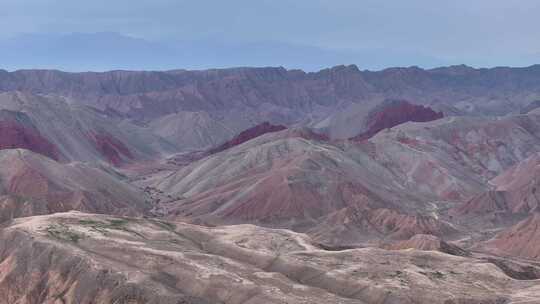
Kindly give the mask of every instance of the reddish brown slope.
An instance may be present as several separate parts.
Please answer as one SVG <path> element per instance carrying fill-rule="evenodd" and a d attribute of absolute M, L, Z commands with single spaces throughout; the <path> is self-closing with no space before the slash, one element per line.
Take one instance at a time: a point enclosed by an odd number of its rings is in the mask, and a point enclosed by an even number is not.
<path fill-rule="evenodd" d="M 282 131 L 288 128 L 281 125 L 273 125 L 268 122 L 265 122 L 243 131 L 230 140 L 216 147 L 204 151 L 193 151 L 186 153 L 180 153 L 168 159 L 168 162 L 172 164 L 183 166 L 217 153 L 224 151 L 261 136 L 265 134 Z"/>
<path fill-rule="evenodd" d="M 451 215 L 460 216 L 483 216 L 497 213 L 502 214 L 512 212 L 512 206 L 509 205 L 508 196 L 506 192 L 502 191 L 488 191 L 475 196 L 464 203 L 451 210 Z"/>
<path fill-rule="evenodd" d="M 0 150 L 22 148 L 38 153 L 56 160 L 58 160 L 60 156 L 58 150 L 54 145 L 41 135 L 37 129 L 32 124 L 28 116 L 25 113 L 0 110 Z"/>
<path fill-rule="evenodd" d="M 540 259 L 540 213 L 534 213 L 524 220 L 500 233 L 494 238 L 485 244 L 488 249 L 494 249 L 504 254 L 508 255 L 534 259 Z"/>
<path fill-rule="evenodd" d="M 157 136 L 152 134 L 146 128 L 112 117 L 88 107 L 70 103 L 66 97 L 37 95 L 27 92 L 0 93 L 0 120 L 1 124 L 0 143 L 6 148 L 23 148 L 64 161 L 82 161 L 86 162 L 105 161 L 115 164 L 130 160 L 141 160 L 156 157 L 176 151 L 174 146 Z"/>
<path fill-rule="evenodd" d="M 134 157 L 130 150 L 126 146 L 126 145 L 116 138 L 109 134 L 105 132 L 90 132 L 88 137 L 95 147 L 98 152 L 113 165 L 117 166 L 123 163 L 123 161 L 127 159 L 131 161 Z"/>
<path fill-rule="evenodd" d="M 429 234 L 439 236 L 452 236 L 459 232 L 453 227 L 447 223 L 432 217 L 419 214 L 407 214 L 397 209 L 379 208 L 371 208 L 352 206 L 340 210 L 331 214 L 323 219 L 314 227 L 307 232 L 318 241 L 325 244 L 332 245 L 337 245 L 345 243 L 353 244 L 357 242 L 368 241 L 381 237 L 394 240 L 406 240 L 418 234 Z"/>
<path fill-rule="evenodd" d="M 533 154 L 533 155 L 505 171 L 490 181 L 496 188 L 476 196 L 454 209 L 451 213 L 458 216 L 483 216 L 490 215 L 498 217 L 502 216 L 519 215 L 523 216 L 539 209 L 540 201 L 540 197 L 537 190 L 540 185 L 540 154 Z"/>
<path fill-rule="evenodd" d="M 142 192 L 136 188 L 122 181 L 119 177 L 92 166 L 80 163 L 63 164 L 27 150 L 18 149 L 0 150 L 0 222 L 16 217 L 28 216 L 73 210 L 95 213 L 142 215 L 149 207 Z"/>
<path fill-rule="evenodd" d="M 260 124 L 246 130 L 240 133 L 232 139 L 219 146 L 208 151 L 208 154 L 212 154 L 220 152 L 241 144 L 255 138 L 268 133 L 276 132 L 287 129 L 287 127 L 280 125 L 273 125 L 268 122 L 265 122 Z"/>
<path fill-rule="evenodd" d="M 427 122 L 442 118 L 444 116 L 442 112 L 436 112 L 430 108 L 420 105 L 415 105 L 403 100 L 390 100 L 375 108 L 369 115 L 366 127 L 366 131 L 354 137 L 353 140 L 365 140 L 372 137 L 380 131 L 389 128 L 408 122 Z"/>

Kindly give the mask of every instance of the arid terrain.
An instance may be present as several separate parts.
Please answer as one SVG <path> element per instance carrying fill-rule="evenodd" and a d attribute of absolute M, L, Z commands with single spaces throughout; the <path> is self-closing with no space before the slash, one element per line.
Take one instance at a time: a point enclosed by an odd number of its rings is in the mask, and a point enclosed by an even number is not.
<path fill-rule="evenodd" d="M 355 66 L 339 66 L 315 72 L 274 68 L 241 68 L 194 71 L 138 72 L 127 71 L 72 73 L 49 70 L 0 71 L 0 296 L 0 303 L 18 304 L 51 303 L 117 303 L 254 304 L 265 303 L 452 304 L 531 304 L 540 302 L 540 67 L 476 69 L 462 65 L 434 69 L 392 68 L 376 72 L 362 71 Z"/>
<path fill-rule="evenodd" d="M 284 230 L 277 230 L 248 225 L 239 225 L 208 228 L 177 222 L 164 222 L 159 220 L 126 218 L 71 212 L 17 219 L 2 230 L 2 256 L 0 288 L 7 302 L 62 303 L 302 303 L 505 303 L 534 303 L 540 287 L 535 280 L 519 279 L 519 271 L 539 275 L 540 268 L 536 266 L 506 265 L 504 261 L 494 260 L 484 256 L 463 257 L 437 252 L 436 247 L 428 250 L 390 250 L 367 248 L 334 251 L 322 248 L 306 235 Z M 516 267 L 515 274 L 506 269 Z"/>

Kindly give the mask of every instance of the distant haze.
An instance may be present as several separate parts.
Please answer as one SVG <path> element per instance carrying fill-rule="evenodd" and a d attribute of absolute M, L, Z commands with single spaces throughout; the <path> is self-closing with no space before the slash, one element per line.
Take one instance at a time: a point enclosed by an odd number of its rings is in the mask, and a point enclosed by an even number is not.
<path fill-rule="evenodd" d="M 61 0 L 3 0 L 0 6 L 0 68 L 11 70 L 27 68 L 52 68 L 72 71 L 126 69 L 168 70 L 181 68 L 198 69 L 238 66 L 283 66 L 287 68 L 300 68 L 309 71 L 340 64 L 356 64 L 362 69 L 376 70 L 394 66 L 410 66 L 431 67 L 463 63 L 477 67 L 506 66 L 526 66 L 540 62 L 540 41 L 538 37 L 540 2 L 533 0 L 491 0 L 434 2 L 426 0 L 397 1 L 383 0 L 340 0 L 251 1 L 245 0 L 216 1 L 202 0 L 77 1 Z"/>

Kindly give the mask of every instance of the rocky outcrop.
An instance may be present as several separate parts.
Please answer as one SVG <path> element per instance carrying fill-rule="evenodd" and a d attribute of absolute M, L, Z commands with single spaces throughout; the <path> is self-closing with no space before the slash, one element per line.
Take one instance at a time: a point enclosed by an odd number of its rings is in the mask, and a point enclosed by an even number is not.
<path fill-rule="evenodd" d="M 407 122 L 428 122 L 445 117 L 442 112 L 436 112 L 430 108 L 420 105 L 415 105 L 403 100 L 387 100 L 369 113 L 366 124 L 366 131 L 352 138 L 352 140 L 356 140 L 360 141 L 369 139 L 382 130 L 394 127 Z"/>
<path fill-rule="evenodd" d="M 207 154 L 214 154 L 228 149 L 239 145 L 250 140 L 265 134 L 275 132 L 281 131 L 287 129 L 287 127 L 280 125 L 273 125 L 268 122 L 263 122 L 265 123 L 260 124 L 241 132 L 236 136 L 232 139 L 215 148 L 210 149 Z"/>

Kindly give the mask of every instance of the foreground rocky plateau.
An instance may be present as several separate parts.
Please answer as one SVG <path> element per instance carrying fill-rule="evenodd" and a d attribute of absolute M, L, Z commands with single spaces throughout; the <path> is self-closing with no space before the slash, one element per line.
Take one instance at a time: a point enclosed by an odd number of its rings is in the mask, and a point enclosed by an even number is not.
<path fill-rule="evenodd" d="M 463 257 L 432 251 L 367 248 L 343 250 L 325 250 L 306 235 L 284 230 L 263 228 L 251 225 L 242 225 L 208 228 L 183 223 L 70 212 L 16 219 L 3 227 L 1 235 L 0 289 L 3 303 L 371 303 L 487 303 L 536 303 L 540 285 L 538 280 L 521 280 L 508 269 L 519 266 L 505 264 L 492 257 L 478 256 Z M 538 267 L 530 263 L 528 272 L 540 274 Z"/>

